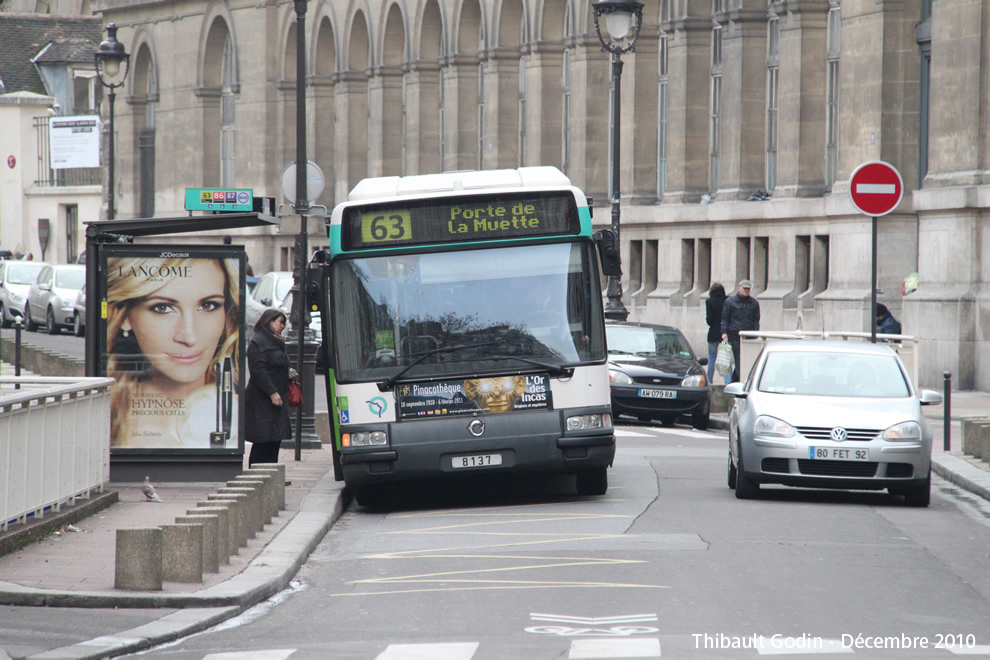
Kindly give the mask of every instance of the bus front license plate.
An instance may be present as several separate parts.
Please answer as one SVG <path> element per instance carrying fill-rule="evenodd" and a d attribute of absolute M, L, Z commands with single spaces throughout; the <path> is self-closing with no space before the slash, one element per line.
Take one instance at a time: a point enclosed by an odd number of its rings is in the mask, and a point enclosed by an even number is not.
<path fill-rule="evenodd" d="M 456 469 L 463 468 L 473 468 L 480 467 L 497 466 L 502 464 L 502 454 L 477 454 L 479 455 L 459 456 L 452 457 L 452 468 Z"/>

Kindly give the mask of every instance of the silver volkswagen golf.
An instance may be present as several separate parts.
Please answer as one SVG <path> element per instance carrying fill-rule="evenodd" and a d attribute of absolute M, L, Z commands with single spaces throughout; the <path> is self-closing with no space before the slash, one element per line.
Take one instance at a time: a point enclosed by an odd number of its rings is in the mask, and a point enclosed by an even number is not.
<path fill-rule="evenodd" d="M 762 482 L 800 487 L 887 490 L 892 494 L 903 495 L 909 506 L 926 507 L 930 501 L 932 431 L 921 411 L 921 406 L 942 403 L 941 395 L 931 390 L 916 391 L 897 353 L 886 345 L 832 340 L 787 340 L 768 342 L 756 360 L 745 382 L 726 385 L 725 394 L 734 398 L 729 431 L 728 483 L 740 500 L 757 497 Z"/>

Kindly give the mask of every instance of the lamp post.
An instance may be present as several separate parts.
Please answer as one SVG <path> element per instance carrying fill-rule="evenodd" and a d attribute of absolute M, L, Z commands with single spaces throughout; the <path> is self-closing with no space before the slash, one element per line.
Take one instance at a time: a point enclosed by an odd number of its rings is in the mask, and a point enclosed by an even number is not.
<path fill-rule="evenodd" d="M 291 289 L 293 305 L 290 316 L 294 333 L 290 332 L 290 344 L 294 334 L 296 353 L 296 369 L 305 392 L 310 393 L 306 405 L 296 408 L 295 427 L 294 459 L 301 462 L 304 411 L 310 423 L 312 419 L 312 384 L 314 380 L 312 359 L 308 370 L 305 363 L 307 343 L 312 344 L 312 331 L 308 329 L 311 318 L 306 303 L 306 260 L 308 249 L 308 217 L 310 210 L 310 201 L 307 196 L 306 102 L 305 24 L 308 0 L 295 0 L 294 7 L 296 14 L 296 187 L 294 211 L 300 216 L 300 228 L 295 243 L 294 277 Z"/>
<path fill-rule="evenodd" d="M 109 90 L 108 94 L 110 123 L 109 138 L 108 195 L 107 220 L 115 220 L 114 190 L 115 184 L 114 106 L 115 98 L 115 89 L 124 85 L 129 68 L 129 56 L 124 47 L 116 38 L 117 28 L 116 24 L 110 23 L 107 27 L 107 39 L 101 42 L 95 54 L 95 66 L 100 83 Z M 122 75 L 120 68 L 124 64 Z"/>
<path fill-rule="evenodd" d="M 642 24 L 643 3 L 633 0 L 600 0 L 592 4 L 595 27 L 602 50 L 611 53 L 612 73 L 610 155 L 610 166 L 611 228 L 615 236 L 616 246 L 620 245 L 620 86 L 623 65 L 621 54 L 633 52 Z M 629 314 L 622 302 L 621 275 L 610 275 L 607 279 L 607 300 L 604 312 L 607 319 L 625 320 Z M 601 20 L 605 22 L 605 34 L 603 35 Z"/>

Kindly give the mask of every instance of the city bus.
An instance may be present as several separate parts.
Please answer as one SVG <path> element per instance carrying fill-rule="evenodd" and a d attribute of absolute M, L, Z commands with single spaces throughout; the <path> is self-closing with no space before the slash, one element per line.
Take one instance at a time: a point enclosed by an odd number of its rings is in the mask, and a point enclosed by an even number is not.
<path fill-rule="evenodd" d="M 336 476 L 354 491 L 359 505 L 381 503 L 392 484 L 491 473 L 574 474 L 579 495 L 602 495 L 608 490 L 607 469 L 614 459 L 615 445 L 610 399 L 600 274 L 619 274 L 615 238 L 610 230 L 593 231 L 588 198 L 553 166 L 363 179 L 328 217 L 329 250 L 316 253 L 309 269 L 309 289 L 321 300 L 328 402 L 334 439 Z"/>

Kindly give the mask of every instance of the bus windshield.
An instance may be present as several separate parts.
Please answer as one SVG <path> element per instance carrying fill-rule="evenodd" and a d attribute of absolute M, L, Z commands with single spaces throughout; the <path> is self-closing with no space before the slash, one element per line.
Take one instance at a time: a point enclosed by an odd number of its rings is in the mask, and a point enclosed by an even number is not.
<path fill-rule="evenodd" d="M 331 272 L 336 377 L 340 381 L 381 381 L 398 376 L 402 381 L 484 373 L 541 370 L 541 365 L 555 367 L 605 361 L 606 356 L 600 297 L 590 242 L 581 242 L 438 252 L 425 254 L 400 254 L 337 260 Z"/>

